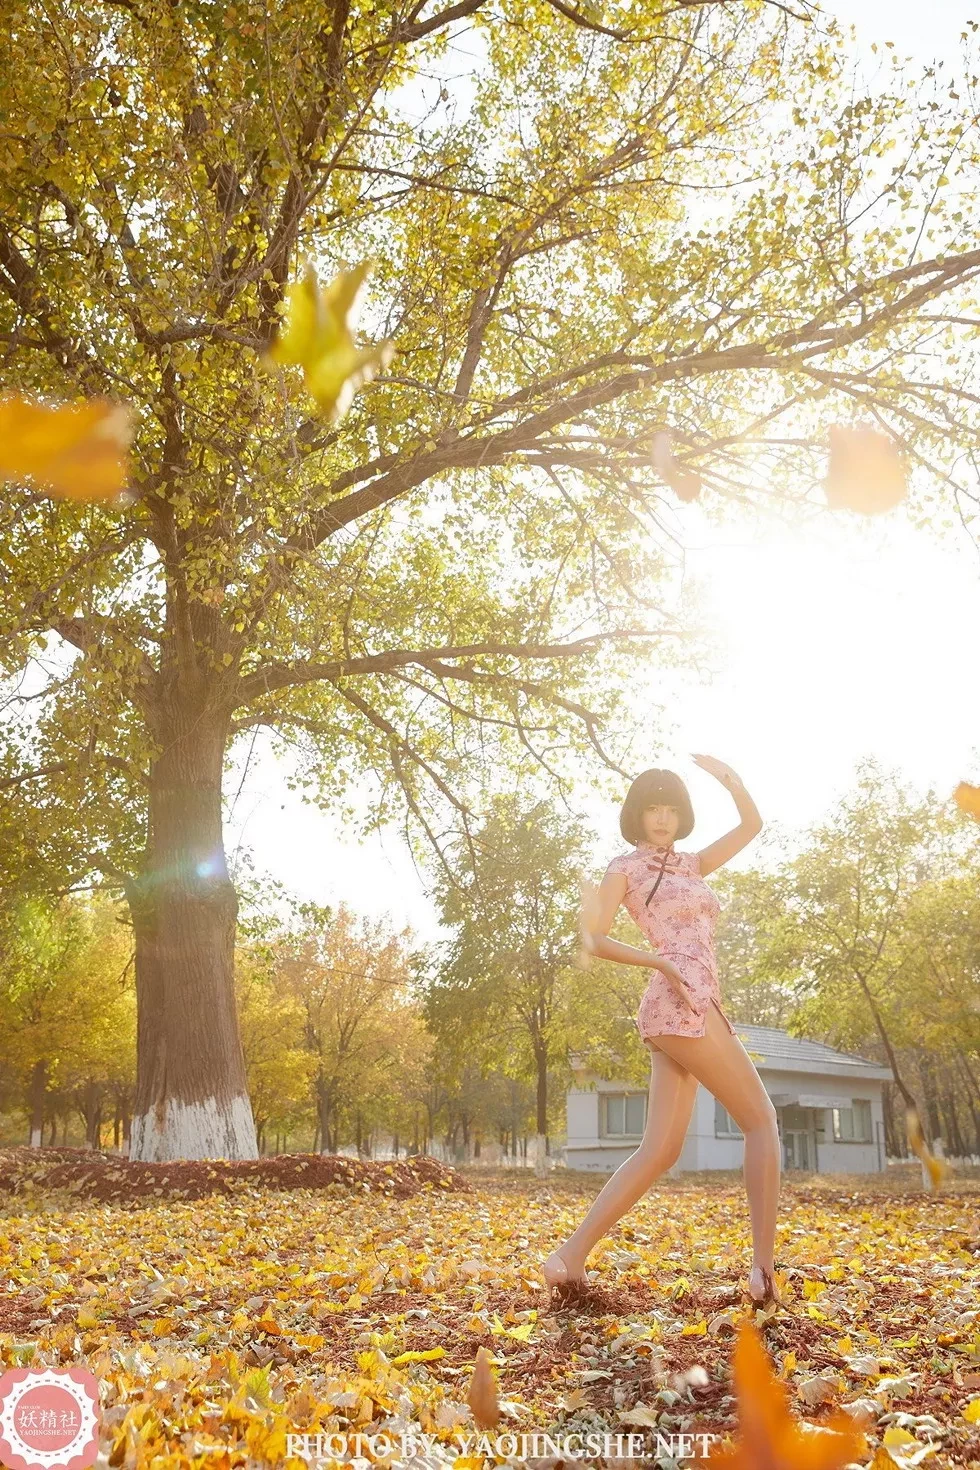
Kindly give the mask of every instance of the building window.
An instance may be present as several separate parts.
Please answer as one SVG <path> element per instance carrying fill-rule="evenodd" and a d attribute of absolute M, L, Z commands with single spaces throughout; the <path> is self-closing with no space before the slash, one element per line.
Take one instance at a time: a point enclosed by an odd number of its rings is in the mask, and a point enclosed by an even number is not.
<path fill-rule="evenodd" d="M 742 1132 L 723 1105 L 715 1098 L 715 1137 L 743 1137 Z"/>
<path fill-rule="evenodd" d="M 640 1137 L 643 1133 L 646 1119 L 647 1093 L 604 1093 L 600 1095 L 602 1100 L 602 1131 L 604 1136 L 629 1137 Z"/>
<path fill-rule="evenodd" d="M 835 1141 L 849 1141 L 872 1142 L 871 1101 L 865 1099 L 852 1099 L 852 1106 L 848 1108 L 832 1108 L 833 1136 Z"/>

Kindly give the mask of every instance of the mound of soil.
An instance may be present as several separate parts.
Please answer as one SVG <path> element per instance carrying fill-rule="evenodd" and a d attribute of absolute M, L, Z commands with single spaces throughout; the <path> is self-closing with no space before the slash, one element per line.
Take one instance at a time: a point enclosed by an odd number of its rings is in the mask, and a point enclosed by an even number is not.
<path fill-rule="evenodd" d="M 245 1185 L 276 1190 L 340 1188 L 346 1190 L 366 1189 L 396 1197 L 408 1197 L 426 1189 L 470 1192 L 471 1186 L 455 1169 L 423 1154 L 396 1161 L 361 1161 L 337 1155 L 287 1154 L 247 1161 L 193 1160 L 153 1164 L 133 1162 L 119 1156 L 79 1148 L 0 1148 L 0 1194 L 20 1196 L 51 1190 L 68 1190 L 81 1200 L 148 1204 L 164 1199 L 195 1199 L 214 1194 L 228 1194 Z"/>

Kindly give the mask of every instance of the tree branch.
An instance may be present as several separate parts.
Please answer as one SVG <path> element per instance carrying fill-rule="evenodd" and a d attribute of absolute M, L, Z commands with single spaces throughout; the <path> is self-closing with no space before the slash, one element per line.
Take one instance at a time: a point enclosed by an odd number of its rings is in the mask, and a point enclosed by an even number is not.
<path fill-rule="evenodd" d="M 574 381 L 615 366 L 626 369 L 615 376 L 582 388 L 514 425 L 487 436 L 473 433 L 462 436 L 453 428 L 446 429 L 437 447 L 401 464 L 393 454 L 339 477 L 324 493 L 330 495 L 375 473 L 372 482 L 312 514 L 306 526 L 288 538 L 288 547 L 310 550 L 340 529 L 446 470 L 475 468 L 504 462 L 516 453 L 533 448 L 540 435 L 637 390 L 729 371 L 790 371 L 814 357 L 853 345 L 889 324 L 897 324 L 908 311 L 955 284 L 963 284 L 980 271 L 980 249 L 903 268 L 841 294 L 801 327 L 790 329 L 765 342 L 740 343 L 726 348 L 715 348 L 666 362 L 618 350 L 523 389 L 497 402 L 474 427 L 488 426 L 501 414 L 559 390 Z M 873 291 L 915 280 L 917 285 L 881 309 L 845 327 L 827 327 L 827 323 Z"/>
<path fill-rule="evenodd" d="M 333 682 L 342 677 L 383 673 L 412 664 L 450 668 L 440 662 L 448 658 L 497 657 L 507 656 L 542 659 L 571 657 L 593 650 L 604 642 L 679 636 L 683 636 L 682 630 L 614 630 L 590 635 L 567 644 L 502 644 L 490 643 L 417 650 L 398 650 L 323 663 L 300 661 L 293 663 L 272 663 L 243 676 L 239 682 L 233 708 L 240 708 L 257 698 L 280 689 L 322 680 Z"/>

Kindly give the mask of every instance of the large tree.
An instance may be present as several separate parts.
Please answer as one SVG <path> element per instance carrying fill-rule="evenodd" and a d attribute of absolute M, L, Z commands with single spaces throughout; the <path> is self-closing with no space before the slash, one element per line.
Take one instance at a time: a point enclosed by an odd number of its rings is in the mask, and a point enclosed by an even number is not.
<path fill-rule="evenodd" d="M 653 435 L 668 425 L 711 500 L 815 483 L 827 417 L 863 409 L 908 442 L 915 463 L 955 472 L 954 450 L 973 443 L 973 396 L 955 363 L 980 253 L 959 240 L 970 206 L 954 174 L 975 160 L 968 102 L 896 83 L 869 99 L 852 89 L 839 44 L 804 5 L 644 0 L 579 8 L 558 0 L 283 0 L 186 0 L 12 0 L 2 8 L 0 164 L 0 335 L 7 384 L 46 395 L 114 394 L 136 408 L 132 505 L 121 511 L 9 494 L 2 509 L 0 617 L 8 673 L 28 677 L 0 768 L 7 799 L 35 802 L 30 850 L 35 871 L 67 884 L 98 873 L 128 894 L 137 940 L 138 1079 L 132 1139 L 134 1157 L 251 1156 L 256 1147 L 234 1000 L 235 895 L 222 848 L 222 774 L 236 739 L 262 725 L 308 742 L 309 773 L 337 803 L 360 772 L 378 777 L 377 822 L 399 811 L 438 846 L 450 820 L 467 825 L 477 765 L 528 751 L 554 772 L 558 746 L 617 767 L 602 734 L 640 657 L 679 638 L 662 581 L 673 550 L 663 525 L 669 501 L 649 466 Z M 308 254 L 326 276 L 361 257 L 376 256 L 370 326 L 397 343 L 396 360 L 334 427 L 312 412 L 299 378 L 262 371 L 288 281 Z M 452 80 L 463 47 L 469 75 Z"/>

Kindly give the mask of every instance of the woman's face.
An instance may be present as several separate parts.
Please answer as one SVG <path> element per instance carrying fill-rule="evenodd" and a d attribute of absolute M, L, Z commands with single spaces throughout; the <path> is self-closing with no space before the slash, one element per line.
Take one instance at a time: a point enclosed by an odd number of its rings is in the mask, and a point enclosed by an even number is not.
<path fill-rule="evenodd" d="M 644 837 L 656 845 L 666 846 L 673 842 L 679 825 L 679 812 L 675 806 L 655 803 L 645 807 L 642 814 L 644 831 Z"/>

